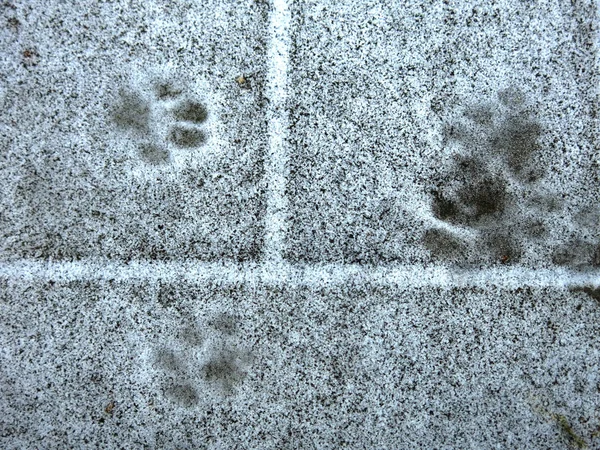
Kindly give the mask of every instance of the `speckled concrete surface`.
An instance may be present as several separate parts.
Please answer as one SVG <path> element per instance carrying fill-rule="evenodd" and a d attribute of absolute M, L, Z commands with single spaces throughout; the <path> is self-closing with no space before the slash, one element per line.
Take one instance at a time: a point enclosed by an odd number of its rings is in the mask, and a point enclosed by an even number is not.
<path fill-rule="evenodd" d="M 0 406 L 0 447 L 10 449 L 48 448 L 219 449 L 600 448 L 600 231 L 598 125 L 598 15 L 596 2 L 474 2 L 295 1 L 290 0 L 94 2 L 8 0 L 0 5 Z"/>
<path fill-rule="evenodd" d="M 583 293 L 544 289 L 452 288 L 446 289 L 383 287 L 354 284 L 328 287 L 264 288 L 208 283 L 204 285 L 104 281 L 30 284 L 2 283 L 2 448 L 205 448 L 567 448 L 578 437 L 593 446 L 599 422 L 600 313 L 597 303 Z M 563 420 L 570 425 L 572 434 L 561 426 Z"/>
<path fill-rule="evenodd" d="M 78 259 L 96 256 L 121 259 L 215 259 L 256 260 L 262 239 L 260 220 L 264 207 L 261 194 L 262 160 L 267 143 L 263 93 L 268 5 L 251 2 L 205 2 L 193 8 L 185 2 L 47 2 L 24 2 L 3 2 L 1 79 L 2 121 L 2 248 L 2 258 Z M 206 110 L 206 117 L 185 111 L 187 104 Z"/>
<path fill-rule="evenodd" d="M 290 244 L 286 252 L 291 261 L 304 262 L 378 263 L 385 260 L 409 263 L 443 259 L 472 264 L 489 264 L 505 258 L 533 266 L 546 265 L 565 243 L 581 239 L 580 248 L 588 264 L 599 244 L 597 194 L 600 184 L 598 176 L 598 68 L 595 43 L 596 11 L 592 2 L 579 2 L 575 8 L 559 2 L 407 2 L 399 6 L 391 2 L 348 1 L 340 2 L 313 1 L 294 3 L 290 77 L 294 94 L 290 104 L 292 154 L 290 158 Z"/>

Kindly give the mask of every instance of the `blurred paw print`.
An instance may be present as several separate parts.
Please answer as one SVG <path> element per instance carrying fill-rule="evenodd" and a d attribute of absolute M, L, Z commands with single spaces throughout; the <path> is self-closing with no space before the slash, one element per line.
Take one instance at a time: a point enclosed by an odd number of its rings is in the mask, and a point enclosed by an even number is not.
<path fill-rule="evenodd" d="M 558 193 L 544 186 L 547 175 L 545 168 L 549 166 L 542 150 L 543 129 L 533 107 L 528 105 L 522 92 L 518 88 L 510 87 L 498 92 L 497 101 L 468 106 L 444 128 L 443 143 L 450 155 L 450 163 L 445 172 L 440 174 L 431 189 L 431 212 L 441 225 L 425 231 L 422 242 L 433 259 L 458 264 L 507 264 L 529 262 L 559 266 L 577 270 L 586 270 L 600 267 L 600 210 L 595 203 L 581 202 L 581 206 L 574 207 L 575 214 L 570 213 Z"/>
<path fill-rule="evenodd" d="M 146 164 L 156 166 L 167 164 L 171 162 L 171 153 L 172 148 L 188 150 L 197 149 L 206 143 L 207 138 L 204 126 L 208 118 L 208 110 L 203 103 L 189 94 L 184 85 L 165 79 L 151 83 L 150 87 L 144 90 L 128 88 L 120 90 L 113 108 L 110 113 L 112 121 L 120 131 L 132 134 L 136 140 L 137 152 L 138 157 Z"/>
<path fill-rule="evenodd" d="M 251 362 L 250 352 L 242 350 L 238 342 L 238 323 L 236 317 L 226 314 L 220 314 L 200 328 L 197 324 L 182 327 L 176 339 L 167 345 L 160 346 L 154 351 L 153 364 L 162 379 L 162 391 L 167 398 L 178 405 L 189 408 L 193 407 L 200 403 L 203 395 L 214 394 L 229 396 L 235 394 L 236 389 L 243 381 Z"/>
<path fill-rule="evenodd" d="M 431 209 L 435 218 L 452 226 L 466 230 L 476 238 L 469 242 L 448 230 L 452 228 L 432 228 L 426 231 L 422 242 L 434 259 L 462 263 L 468 261 L 508 264 L 517 262 L 522 258 L 524 245 L 532 239 L 541 238 L 545 233 L 545 225 L 536 217 L 526 217 L 519 209 L 517 192 L 533 191 L 536 183 L 545 177 L 539 160 L 541 147 L 539 141 L 542 134 L 542 127 L 526 105 L 523 94 L 517 88 L 509 88 L 498 92 L 498 102 L 489 102 L 470 106 L 464 109 L 462 115 L 446 126 L 443 135 L 443 145 L 452 149 L 450 168 L 436 180 L 431 191 Z"/>

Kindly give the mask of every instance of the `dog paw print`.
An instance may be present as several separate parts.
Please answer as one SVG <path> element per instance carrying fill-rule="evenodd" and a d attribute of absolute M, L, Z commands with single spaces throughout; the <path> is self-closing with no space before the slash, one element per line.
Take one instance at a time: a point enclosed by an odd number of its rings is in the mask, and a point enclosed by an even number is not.
<path fill-rule="evenodd" d="M 203 327 L 192 325 L 182 328 L 177 337 L 171 344 L 158 347 L 154 352 L 153 365 L 162 378 L 162 390 L 165 396 L 174 403 L 189 408 L 199 404 L 203 396 L 210 392 L 228 396 L 233 395 L 245 378 L 251 359 L 249 352 L 242 350 L 237 342 L 237 323 L 235 317 L 224 314 L 218 316 Z"/>
<path fill-rule="evenodd" d="M 161 81 L 153 84 L 151 88 L 145 90 L 135 89 L 121 89 L 118 96 L 116 103 L 111 112 L 111 120 L 121 132 L 126 132 L 133 136 L 136 143 L 137 155 L 144 163 L 155 166 L 164 165 L 171 162 L 172 150 L 176 149 L 185 150 L 197 149 L 206 143 L 207 137 L 204 127 L 209 115 L 206 106 L 200 101 L 187 94 L 184 87 L 168 81 Z"/>
<path fill-rule="evenodd" d="M 541 126 L 523 106 L 523 96 L 515 89 L 500 91 L 498 97 L 501 105 L 485 104 L 468 107 L 460 118 L 445 128 L 444 145 L 454 145 L 458 150 L 453 152 L 449 169 L 435 184 L 431 192 L 431 209 L 435 218 L 446 223 L 451 227 L 429 229 L 424 234 L 423 243 L 434 259 L 464 262 L 470 253 L 478 263 L 483 258 L 503 264 L 517 262 L 521 258 L 523 244 L 535 234 L 544 234 L 544 226 L 521 213 L 517 202 L 518 192 L 532 191 L 534 184 L 544 175 L 539 170 L 540 164 L 536 163 L 540 148 Z M 475 242 L 469 242 L 448 230 L 453 227 L 461 228 L 476 237 Z"/>

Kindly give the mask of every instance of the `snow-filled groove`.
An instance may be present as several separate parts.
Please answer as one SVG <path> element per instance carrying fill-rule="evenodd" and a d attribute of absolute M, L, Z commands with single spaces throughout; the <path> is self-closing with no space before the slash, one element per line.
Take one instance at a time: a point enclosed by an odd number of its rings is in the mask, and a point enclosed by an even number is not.
<path fill-rule="evenodd" d="M 286 103 L 287 99 L 290 38 L 291 14 L 286 0 L 274 0 L 269 24 L 268 73 L 267 97 L 269 98 L 269 107 L 267 114 L 269 141 L 269 146 L 267 160 L 265 166 L 265 184 L 267 188 L 267 210 L 265 220 L 265 256 L 267 260 L 276 263 L 280 263 L 282 259 L 286 223 L 285 216 L 288 209 L 288 204 L 285 194 L 287 162 L 288 158 L 286 146 L 288 129 L 288 123 Z"/>
<path fill-rule="evenodd" d="M 368 266 L 333 264 L 298 266 L 283 264 L 249 264 L 182 262 L 134 261 L 127 263 L 110 261 L 46 262 L 30 260 L 22 260 L 11 262 L 0 262 L 0 277 L 24 281 L 48 280 L 61 281 L 105 280 L 126 281 L 183 281 L 200 284 L 205 283 L 232 284 L 245 283 L 286 286 L 311 286 L 318 287 L 341 284 L 420 287 L 487 287 L 494 286 L 510 289 L 525 286 L 558 288 L 600 284 L 600 271 L 575 272 L 563 269 L 532 269 L 520 266 L 491 268 L 480 270 L 460 270 L 439 266 Z"/>

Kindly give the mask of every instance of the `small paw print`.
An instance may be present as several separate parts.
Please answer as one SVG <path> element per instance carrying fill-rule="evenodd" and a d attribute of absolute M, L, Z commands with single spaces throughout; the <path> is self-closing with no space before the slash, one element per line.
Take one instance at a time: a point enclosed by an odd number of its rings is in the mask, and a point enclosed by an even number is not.
<path fill-rule="evenodd" d="M 185 126 L 174 126 L 170 131 L 168 139 L 172 143 L 181 148 L 192 148 L 197 147 L 203 144 L 206 140 L 205 135 L 202 131 L 196 128 Z"/>
<path fill-rule="evenodd" d="M 251 361 L 249 352 L 242 350 L 237 341 L 237 322 L 235 317 L 225 314 L 221 314 L 211 320 L 203 327 L 193 325 L 184 327 L 179 331 L 177 339 L 169 345 L 160 346 L 154 351 L 153 366 L 162 379 L 162 390 L 166 398 L 181 406 L 190 408 L 200 404 L 201 394 L 212 393 L 229 396 L 234 394 L 237 388 L 244 379 Z"/>
<path fill-rule="evenodd" d="M 196 149 L 204 145 L 208 139 L 204 127 L 209 115 L 208 109 L 203 103 L 192 96 L 186 94 L 186 88 L 170 81 L 163 81 L 152 83 L 149 89 L 121 89 L 110 115 L 113 122 L 119 131 L 131 134 L 136 141 L 137 157 L 147 165 L 156 166 L 169 164 L 172 159 L 171 154 L 173 149 L 188 150 Z"/>
<path fill-rule="evenodd" d="M 112 119 L 119 129 L 123 131 L 147 132 L 149 130 L 150 116 L 150 105 L 143 97 L 136 93 L 125 90 L 121 90 L 119 94 L 119 102 L 112 111 Z"/>
<path fill-rule="evenodd" d="M 176 120 L 188 122 L 196 124 L 201 124 L 205 122 L 208 116 L 208 113 L 205 107 L 201 103 L 187 100 L 178 105 L 173 111 L 173 114 Z"/>
<path fill-rule="evenodd" d="M 155 83 L 154 88 L 154 93 L 157 98 L 162 101 L 173 99 L 178 97 L 183 94 L 183 89 L 179 87 L 174 86 L 171 82 L 166 81 L 163 81 Z"/>
<path fill-rule="evenodd" d="M 205 132 L 202 128 L 208 117 L 208 111 L 205 105 L 199 101 L 184 95 L 184 89 L 172 83 L 163 81 L 155 85 L 154 90 L 155 95 L 158 100 L 163 102 L 167 102 L 173 105 L 167 109 L 167 113 L 174 124 L 171 125 L 167 134 L 167 140 L 176 147 L 184 149 L 189 149 L 199 147 L 206 142 L 206 136 Z"/>

